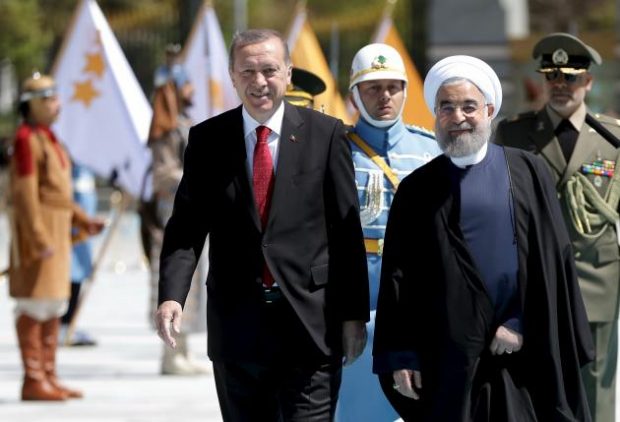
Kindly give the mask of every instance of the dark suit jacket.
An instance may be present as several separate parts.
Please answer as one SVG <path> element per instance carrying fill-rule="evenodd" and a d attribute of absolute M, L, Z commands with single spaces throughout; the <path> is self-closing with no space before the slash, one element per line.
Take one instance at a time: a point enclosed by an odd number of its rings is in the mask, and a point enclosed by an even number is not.
<path fill-rule="evenodd" d="M 259 355 L 266 328 L 264 324 L 268 309 L 265 305 L 260 280 L 264 261 L 268 265 L 286 300 L 299 320 L 304 335 L 326 356 L 341 356 L 341 323 L 346 320 L 369 320 L 369 296 L 366 261 L 351 154 L 341 121 L 315 111 L 285 104 L 275 182 L 268 221 L 265 230 L 261 228 L 247 171 L 241 106 L 201 123 L 191 129 L 185 157 L 184 174 L 176 196 L 173 214 L 166 227 L 160 267 L 159 302 L 174 300 L 184 304 L 194 270 L 206 237 L 210 235 L 210 268 L 207 280 L 209 356 L 214 360 L 220 359 L 251 361 Z"/>

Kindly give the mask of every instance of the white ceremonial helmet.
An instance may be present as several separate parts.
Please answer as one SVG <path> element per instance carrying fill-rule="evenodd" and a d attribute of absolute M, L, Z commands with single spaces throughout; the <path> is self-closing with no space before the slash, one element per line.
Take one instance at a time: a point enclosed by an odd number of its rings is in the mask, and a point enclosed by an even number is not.
<path fill-rule="evenodd" d="M 400 80 L 404 82 L 404 87 L 403 92 L 406 100 L 406 88 L 408 80 L 403 60 L 397 50 L 387 44 L 379 43 L 373 43 L 361 48 L 355 55 L 353 59 L 351 68 L 349 89 L 358 108 L 363 118 L 375 127 L 387 127 L 392 125 L 401 117 L 404 106 L 404 101 L 396 119 L 390 120 L 375 120 L 368 114 L 360 97 L 357 85 L 361 82 L 373 80 Z"/>

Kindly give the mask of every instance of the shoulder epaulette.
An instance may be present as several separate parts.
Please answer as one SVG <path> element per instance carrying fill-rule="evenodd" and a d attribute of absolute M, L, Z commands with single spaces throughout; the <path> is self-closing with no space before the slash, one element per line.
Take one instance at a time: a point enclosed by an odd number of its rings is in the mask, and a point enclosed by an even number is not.
<path fill-rule="evenodd" d="M 409 124 L 405 124 L 405 126 L 410 132 L 422 135 L 432 139 L 435 139 L 435 135 L 434 131 L 429 130 L 425 128 L 418 126 Z"/>
<path fill-rule="evenodd" d="M 602 123 L 615 126 L 620 127 L 620 119 L 615 118 L 607 115 L 596 113 L 592 114 L 592 116 Z"/>

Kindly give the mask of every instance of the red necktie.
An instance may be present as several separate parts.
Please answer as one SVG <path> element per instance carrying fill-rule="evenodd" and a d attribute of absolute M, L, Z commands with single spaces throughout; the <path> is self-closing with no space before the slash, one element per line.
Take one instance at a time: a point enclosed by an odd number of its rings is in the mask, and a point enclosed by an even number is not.
<path fill-rule="evenodd" d="M 271 131 L 268 127 L 260 125 L 256 128 L 257 138 L 257 142 L 254 150 L 253 165 L 253 184 L 255 200 L 261 223 L 263 229 L 265 228 L 269 211 L 270 203 L 274 182 L 273 162 L 267 141 L 269 135 Z M 265 263 L 263 271 L 263 284 L 268 288 L 273 285 L 274 279 Z"/>

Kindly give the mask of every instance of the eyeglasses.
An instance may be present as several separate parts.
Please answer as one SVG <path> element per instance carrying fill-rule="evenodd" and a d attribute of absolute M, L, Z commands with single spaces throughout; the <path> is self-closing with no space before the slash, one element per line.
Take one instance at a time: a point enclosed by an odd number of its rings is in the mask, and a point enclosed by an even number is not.
<path fill-rule="evenodd" d="M 460 109 L 463 115 L 467 117 L 470 117 L 474 115 L 479 111 L 487 106 L 489 104 L 480 104 L 474 102 L 470 103 L 460 104 L 447 103 L 443 103 L 436 107 L 439 115 L 444 117 L 453 115 L 456 111 Z"/>
<path fill-rule="evenodd" d="M 570 83 L 574 83 L 579 80 L 580 74 L 574 74 L 561 72 L 561 71 L 556 69 L 552 71 L 544 73 L 545 77 L 548 82 L 553 82 L 559 80 L 560 76 L 562 76 L 565 82 Z"/>

